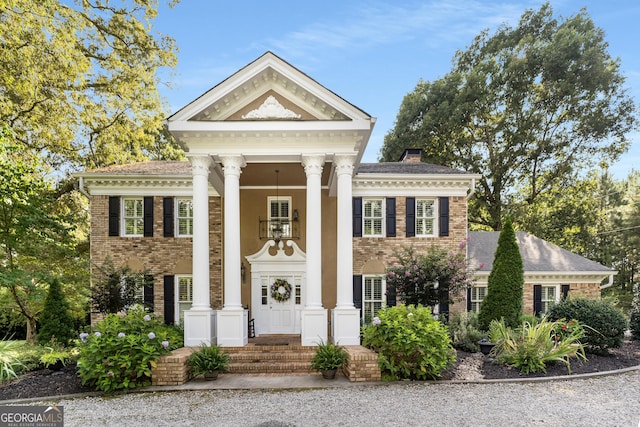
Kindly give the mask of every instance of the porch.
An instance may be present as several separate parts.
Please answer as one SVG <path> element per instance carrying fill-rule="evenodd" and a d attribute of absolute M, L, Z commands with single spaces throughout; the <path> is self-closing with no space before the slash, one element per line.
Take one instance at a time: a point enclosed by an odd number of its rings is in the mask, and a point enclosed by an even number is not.
<path fill-rule="evenodd" d="M 311 361 L 315 352 L 314 347 L 301 346 L 301 335 L 265 335 L 249 339 L 249 343 L 245 346 L 239 347 L 226 347 L 222 350 L 229 354 L 231 361 L 227 371 L 221 378 L 227 376 L 271 376 L 275 377 L 296 376 L 315 376 L 321 379 L 321 374 L 311 370 Z M 184 384 L 192 379 L 187 363 L 187 358 L 197 348 L 191 347 L 184 347 L 161 357 L 156 366 L 152 371 L 152 385 L 157 386 L 176 386 Z M 346 367 L 337 374 L 352 382 L 379 381 L 381 376 L 378 364 L 378 354 L 361 346 L 344 346 L 349 356 Z"/>

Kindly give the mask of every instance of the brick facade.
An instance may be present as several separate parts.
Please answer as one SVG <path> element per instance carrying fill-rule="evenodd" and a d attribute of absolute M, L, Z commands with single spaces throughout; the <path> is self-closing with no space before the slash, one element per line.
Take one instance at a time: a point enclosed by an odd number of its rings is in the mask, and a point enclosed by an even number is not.
<path fill-rule="evenodd" d="M 99 272 L 107 260 L 111 261 L 114 267 L 129 266 L 133 271 L 146 272 L 154 277 L 154 312 L 164 316 L 164 275 L 191 274 L 192 252 L 192 237 L 163 237 L 163 197 L 156 196 L 153 201 L 154 211 L 153 237 L 121 237 L 108 235 L 108 196 L 97 195 L 91 197 L 91 273 L 93 278 L 100 277 Z M 210 268 L 211 306 L 215 309 L 222 307 L 222 214 L 221 198 L 217 197 L 209 197 Z M 98 315 L 92 314 L 92 321 L 98 320 Z"/>

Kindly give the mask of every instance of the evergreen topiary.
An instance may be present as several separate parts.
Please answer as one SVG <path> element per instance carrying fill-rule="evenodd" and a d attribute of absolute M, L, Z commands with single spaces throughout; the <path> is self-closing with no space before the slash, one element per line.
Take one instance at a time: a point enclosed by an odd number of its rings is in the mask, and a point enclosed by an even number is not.
<path fill-rule="evenodd" d="M 507 217 L 499 237 L 491 272 L 488 279 L 487 294 L 482 302 L 479 317 L 480 326 L 484 330 L 488 330 L 491 321 L 503 318 L 506 325 L 513 328 L 517 327 L 522 313 L 522 305 L 524 281 L 524 275 L 523 264 L 511 220 Z"/>
<path fill-rule="evenodd" d="M 53 341 L 66 347 L 70 340 L 76 336 L 75 331 L 75 322 L 69 311 L 68 303 L 62 291 L 58 280 L 54 279 L 50 284 L 43 311 L 39 319 L 40 329 L 38 335 L 38 342 L 43 343 Z"/>

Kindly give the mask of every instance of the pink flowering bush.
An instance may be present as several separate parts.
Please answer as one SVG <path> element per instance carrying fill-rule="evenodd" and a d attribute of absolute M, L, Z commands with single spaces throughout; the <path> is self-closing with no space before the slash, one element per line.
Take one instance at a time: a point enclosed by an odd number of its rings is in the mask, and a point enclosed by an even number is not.
<path fill-rule="evenodd" d="M 467 264 L 465 247 L 467 242 L 463 240 L 456 250 L 447 251 L 437 248 L 431 248 L 424 254 L 418 253 L 412 248 L 406 248 L 395 256 L 399 259 L 397 264 L 387 270 L 386 281 L 388 292 L 395 292 L 398 299 L 403 303 L 409 305 L 416 305 L 433 306 L 439 303 L 442 295 L 448 290 L 451 295 L 457 295 L 473 284 L 473 271 Z"/>
<path fill-rule="evenodd" d="M 130 389 L 151 384 L 151 371 L 160 355 L 168 353 L 172 350 L 183 346 L 183 336 L 179 329 L 166 325 L 156 316 L 147 312 L 141 307 L 136 307 L 125 313 L 110 314 L 102 321 L 97 324 L 93 334 L 84 333 L 80 334 L 80 356 L 78 362 L 78 371 L 83 383 L 90 385 L 101 391 L 110 392 Z"/>

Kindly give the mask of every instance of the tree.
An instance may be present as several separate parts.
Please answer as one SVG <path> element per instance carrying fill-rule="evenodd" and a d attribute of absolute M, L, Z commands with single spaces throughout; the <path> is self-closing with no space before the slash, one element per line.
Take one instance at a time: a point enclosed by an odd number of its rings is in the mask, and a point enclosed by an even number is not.
<path fill-rule="evenodd" d="M 108 258 L 104 265 L 98 269 L 99 274 L 94 279 L 91 296 L 91 303 L 94 310 L 99 313 L 105 314 L 116 313 L 137 304 L 144 304 L 145 301 L 141 298 L 142 290 L 145 286 L 153 286 L 153 277 L 144 273 L 135 273 L 127 266 L 116 268 Z"/>
<path fill-rule="evenodd" d="M 27 327 L 26 340 L 31 342 L 35 339 L 37 317 L 42 308 L 46 292 L 46 283 L 53 274 L 63 266 L 73 261 L 73 250 L 74 242 L 70 235 L 72 220 L 57 211 L 54 188 L 42 176 L 43 166 L 39 158 L 33 156 L 14 142 L 13 135 L 9 129 L 0 127 L 0 209 L 0 287 L 6 288 L 10 296 L 10 304 L 2 309 L 15 309 L 26 319 Z"/>
<path fill-rule="evenodd" d="M 381 155 L 383 161 L 395 161 L 406 147 L 423 147 L 425 161 L 483 174 L 470 205 L 470 220 L 479 227 L 500 230 L 505 211 L 510 212 L 511 204 L 521 202 L 530 204 L 555 186 L 565 183 L 578 172 L 599 163 L 610 164 L 628 149 L 629 142 L 626 135 L 637 126 L 635 106 L 624 87 L 625 78 L 620 74 L 619 61 L 609 55 L 603 31 L 596 27 L 584 9 L 574 16 L 560 21 L 554 18 L 551 7 L 547 2 L 538 11 L 526 10 L 516 28 L 503 25 L 491 37 L 486 30 L 476 37 L 468 49 L 456 53 L 452 70 L 442 78 L 431 82 L 420 81 L 413 92 L 404 97 L 393 129 L 386 135 Z"/>
<path fill-rule="evenodd" d="M 38 334 L 38 342 L 43 343 L 53 341 L 64 346 L 68 345 L 69 341 L 75 337 L 75 319 L 70 315 L 69 306 L 58 279 L 54 279 L 51 283 L 45 301 L 43 311 L 39 318 L 40 328 Z"/>
<path fill-rule="evenodd" d="M 488 278 L 487 294 L 481 304 L 479 316 L 480 325 L 484 330 L 488 330 L 491 321 L 504 318 L 505 324 L 513 328 L 517 327 L 522 313 L 524 278 L 523 262 L 519 250 L 515 234 L 510 218 L 508 216 L 500 233 L 491 272 Z"/>
<path fill-rule="evenodd" d="M 152 23 L 157 13 L 157 1 L 139 0 L 116 2 L 106 0 L 80 1 L 49 0 L 45 1 L 17 0 L 0 0 L 0 38 L 2 45 L 0 52 L 0 123 L 7 123 L 14 129 L 17 140 L 25 147 L 46 156 L 50 165 L 93 167 L 144 159 L 156 151 L 165 111 L 157 89 L 159 82 L 157 71 L 163 67 L 173 67 L 176 62 L 174 41 L 169 37 L 158 35 L 152 31 Z"/>
<path fill-rule="evenodd" d="M 387 292 L 393 292 L 401 302 L 407 305 L 422 305 L 431 307 L 443 302 L 449 303 L 449 295 L 462 295 L 464 290 L 473 283 L 473 272 L 467 264 L 465 247 L 467 242 L 462 242 L 458 247 L 457 251 L 451 251 L 447 252 L 439 248 L 430 248 L 426 253 L 418 253 L 412 248 L 406 248 L 396 254 L 399 263 L 387 270 L 386 279 Z"/>

